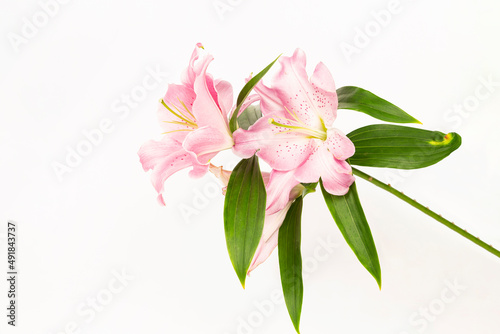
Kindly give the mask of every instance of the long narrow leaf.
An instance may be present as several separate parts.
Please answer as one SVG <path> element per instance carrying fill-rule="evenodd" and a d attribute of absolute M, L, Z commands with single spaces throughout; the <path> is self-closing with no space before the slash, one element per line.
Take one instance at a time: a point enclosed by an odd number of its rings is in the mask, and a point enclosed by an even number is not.
<path fill-rule="evenodd" d="M 338 196 L 332 195 L 326 191 L 320 179 L 321 189 L 326 203 L 333 217 L 343 236 L 361 263 L 375 279 L 381 288 L 381 271 L 378 256 L 372 235 L 358 196 L 355 183 L 352 184 L 347 194 L 343 196 Z"/>
<path fill-rule="evenodd" d="M 239 94 L 237 100 L 237 106 L 230 119 L 229 126 L 232 133 L 237 129 L 238 124 L 237 123 L 237 118 L 242 105 L 248 96 L 255 86 L 264 76 L 270 69 L 279 58 L 281 55 L 272 62 L 265 68 L 255 76 L 248 81 L 242 89 Z"/>
<path fill-rule="evenodd" d="M 417 123 L 421 124 L 422 123 L 393 104 L 362 88 L 351 86 L 346 86 L 337 89 L 338 101 L 339 102 L 338 109 L 348 109 L 362 112 L 380 120 L 395 123 Z"/>
<path fill-rule="evenodd" d="M 265 217 L 266 199 L 266 192 L 257 157 L 253 156 L 252 158 L 242 160 L 234 169 L 231 174 L 227 188 L 224 207 L 224 226 L 227 246 L 230 258 L 237 275 L 243 287 L 245 287 L 245 281 L 248 270 L 262 235 Z"/>
<path fill-rule="evenodd" d="M 408 127 L 388 124 L 377 124 L 360 128 L 348 134 L 348 136 L 354 144 L 356 148 L 355 153 L 349 160 L 350 164 L 364 166 L 393 168 L 404 169 L 414 169 L 426 167 L 436 163 L 440 161 L 449 155 L 461 145 L 461 137 L 456 133 L 445 134 L 441 132 L 431 131 Z"/>
<path fill-rule="evenodd" d="M 303 202 L 303 197 L 299 196 L 292 204 L 279 231 L 278 240 L 278 253 L 281 279 L 285 302 L 291 319 L 298 334 L 299 328 L 303 297 L 302 263 L 301 250 L 301 218 Z"/>

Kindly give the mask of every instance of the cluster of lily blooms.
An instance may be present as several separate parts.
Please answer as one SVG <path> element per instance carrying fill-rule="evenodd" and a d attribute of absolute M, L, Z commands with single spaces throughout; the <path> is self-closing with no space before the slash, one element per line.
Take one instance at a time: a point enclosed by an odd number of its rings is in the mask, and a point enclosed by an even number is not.
<path fill-rule="evenodd" d="M 220 151 L 231 149 L 240 158 L 249 158 L 255 154 L 266 162 L 273 170 L 269 173 L 262 173 L 267 192 L 266 215 L 262 237 L 248 272 L 267 259 L 278 243 L 278 231 L 294 199 L 301 195 L 304 188 L 300 183 L 313 183 L 322 180 L 325 190 L 334 195 L 345 195 L 354 181 L 351 166 L 345 161 L 354 154 L 355 146 L 340 130 L 332 127 L 337 115 L 338 100 L 334 81 L 330 72 L 323 63 L 318 63 L 310 79 L 306 71 L 306 58 L 303 50 L 297 49 L 291 57 L 283 56 L 278 60 L 281 66 L 268 85 L 260 81 L 238 110 L 243 111 L 252 104 L 259 103 L 262 117 L 247 129 L 239 128 L 232 133 L 229 126 L 229 120 L 236 108 L 233 98 L 233 89 L 229 82 L 214 78 L 206 71 L 213 58 L 197 43 L 186 70 L 182 73 L 181 84 L 169 84 L 167 92 L 159 104 L 158 117 L 164 133 L 160 141 L 151 140 L 142 145 L 138 153 L 144 170 L 152 170 L 151 179 L 161 204 L 165 205 L 163 195 L 165 182 L 173 173 L 190 167 L 190 177 L 201 177 L 210 171 L 227 186 L 231 172 L 209 163 Z"/>

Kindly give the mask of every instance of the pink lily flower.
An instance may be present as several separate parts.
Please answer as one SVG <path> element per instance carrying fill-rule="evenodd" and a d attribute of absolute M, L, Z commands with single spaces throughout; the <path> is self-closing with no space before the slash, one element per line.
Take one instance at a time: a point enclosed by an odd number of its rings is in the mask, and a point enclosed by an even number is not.
<path fill-rule="evenodd" d="M 287 203 L 281 208 L 274 212 L 266 209 L 263 233 L 251 264 L 247 274 L 248 274 L 267 259 L 278 245 L 278 240 L 279 230 L 293 201 L 300 196 L 301 196 L 305 188 L 301 184 L 297 184 L 287 192 Z M 281 195 L 283 191 L 280 187 L 279 182 L 269 182 L 273 177 L 273 173 L 262 172 L 263 179 L 266 186 L 267 198 L 267 205 L 276 201 L 276 197 Z M 232 172 L 210 164 L 209 170 L 220 180 L 223 186 L 222 194 L 225 194 L 231 173 Z"/>
<path fill-rule="evenodd" d="M 233 92 L 232 87 L 228 82 L 221 80 L 214 80 L 211 75 L 207 73 L 208 66 L 214 57 L 208 54 L 202 54 L 203 46 L 198 42 L 191 57 L 188 67 L 182 75 L 182 84 L 169 84 L 167 91 L 159 106 L 158 117 L 165 134 L 161 141 L 149 141 L 142 145 L 138 153 L 140 160 L 145 171 L 153 170 L 151 177 L 154 186 L 159 195 L 158 199 L 161 204 L 165 205 L 162 194 L 164 190 L 164 183 L 173 173 L 192 166 L 191 177 L 200 177 L 206 174 L 209 162 L 218 152 L 233 147 L 233 140 L 228 125 L 228 114 L 232 111 L 233 99 Z"/>
<path fill-rule="evenodd" d="M 333 127 L 337 114 L 338 100 L 332 75 L 322 62 L 317 65 L 311 79 L 308 78 L 306 70 L 306 58 L 303 50 L 297 49 L 292 57 L 280 57 L 281 70 L 274 77 L 271 88 L 261 82 L 254 88 L 259 95 L 263 117 L 247 130 L 239 129 L 233 133 L 235 144 L 233 151 L 244 159 L 256 154 L 273 168 L 274 178 L 270 181 L 281 183 L 282 195 L 277 197 L 274 202 L 268 203 L 268 210 L 276 212 L 288 203 L 287 192 L 299 183 L 318 183 L 320 176 L 326 190 L 333 195 L 345 195 L 354 181 L 351 167 L 345 160 L 354 154 L 355 148 L 352 142 L 339 130 Z"/>

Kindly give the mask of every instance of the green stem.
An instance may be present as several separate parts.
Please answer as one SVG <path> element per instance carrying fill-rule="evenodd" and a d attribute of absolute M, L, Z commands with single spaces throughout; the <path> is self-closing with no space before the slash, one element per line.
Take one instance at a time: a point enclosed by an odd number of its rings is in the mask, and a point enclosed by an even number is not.
<path fill-rule="evenodd" d="M 353 167 L 353 174 L 361 178 L 366 180 L 375 185 L 385 190 L 406 202 L 444 225 L 454 231 L 476 244 L 494 255 L 500 258 L 500 251 L 487 244 L 471 234 L 457 226 L 452 222 L 448 220 L 437 214 L 431 210 L 405 195 L 401 192 L 363 172 Z"/>

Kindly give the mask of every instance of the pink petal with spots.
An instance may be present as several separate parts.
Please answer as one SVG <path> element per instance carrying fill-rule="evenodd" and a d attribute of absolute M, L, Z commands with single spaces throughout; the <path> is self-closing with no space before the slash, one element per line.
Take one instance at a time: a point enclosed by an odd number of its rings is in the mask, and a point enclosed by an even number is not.
<path fill-rule="evenodd" d="M 294 53 L 292 57 L 280 57 L 281 69 L 274 79 L 272 88 L 275 90 L 277 96 L 289 113 L 295 114 L 303 122 L 309 126 L 316 128 L 322 127 L 322 122 L 320 118 L 322 113 L 317 108 L 323 105 L 322 97 L 309 81 L 306 70 L 306 58 L 303 50 L 297 49 Z"/>
<path fill-rule="evenodd" d="M 191 152 L 195 154 L 199 163 L 202 164 L 208 164 L 210 160 L 220 151 L 231 148 L 233 145 L 233 140 L 225 128 L 221 130 L 210 126 L 206 126 L 197 129 L 189 133 L 184 140 L 183 147 L 186 151 Z"/>
<path fill-rule="evenodd" d="M 314 90 L 313 97 L 313 102 L 315 102 L 316 109 L 323 120 L 327 128 L 331 126 L 336 119 L 338 106 L 338 98 L 333 78 L 327 67 L 320 61 L 316 67 L 311 79 L 311 84 Z"/>
<path fill-rule="evenodd" d="M 327 139 L 324 145 L 326 145 L 327 149 L 333 154 L 336 159 L 341 160 L 345 160 L 349 158 L 354 155 L 355 151 L 355 147 L 351 140 L 339 130 L 334 128 L 332 128 L 327 130 Z"/>
<path fill-rule="evenodd" d="M 234 152 L 241 157 L 246 158 L 251 157 L 257 150 L 257 155 L 269 164 L 274 169 L 282 171 L 287 171 L 298 167 L 305 161 L 312 152 L 311 139 L 301 133 L 295 132 L 288 132 L 286 128 L 269 124 L 271 117 L 265 116 L 261 118 L 247 130 L 239 129 L 233 133 L 234 143 L 235 141 Z"/>
<path fill-rule="evenodd" d="M 145 172 L 152 169 L 160 163 L 164 158 L 167 155 L 182 148 L 182 143 L 176 140 L 172 140 L 171 138 L 165 137 L 160 141 L 151 140 L 143 144 L 138 152 L 139 158 Z"/>

